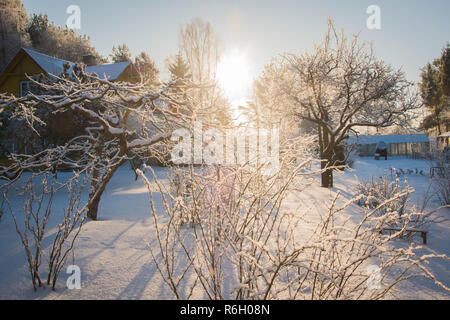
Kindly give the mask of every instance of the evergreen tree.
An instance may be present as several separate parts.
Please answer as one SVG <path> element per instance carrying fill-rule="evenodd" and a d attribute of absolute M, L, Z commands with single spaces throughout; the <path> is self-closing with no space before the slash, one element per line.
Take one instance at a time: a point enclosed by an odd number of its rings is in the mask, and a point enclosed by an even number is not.
<path fill-rule="evenodd" d="M 48 16 L 45 14 L 38 14 L 40 15 L 34 14 L 32 15 L 28 24 L 27 29 L 33 48 L 36 48 L 41 47 L 42 37 L 43 34 L 48 30 L 49 24 Z"/>
<path fill-rule="evenodd" d="M 141 52 L 135 59 L 135 66 L 138 71 L 141 75 L 142 76 L 145 83 L 153 84 L 157 84 L 159 76 L 159 71 L 155 64 L 151 59 L 147 53 L 143 52 Z"/>
<path fill-rule="evenodd" d="M 442 53 L 440 61 L 440 79 L 442 87 L 442 91 L 445 96 L 449 97 L 450 95 L 450 43 L 447 43 L 447 45 L 442 51 Z"/>
<path fill-rule="evenodd" d="M 176 56 L 170 59 L 168 59 L 168 69 L 171 75 L 171 79 L 173 80 L 182 79 L 188 79 L 191 77 L 189 64 L 185 61 L 180 51 Z"/>
<path fill-rule="evenodd" d="M 420 84 L 421 94 L 425 107 L 429 110 L 430 114 L 423 120 L 421 127 L 427 129 L 437 128 L 438 134 L 442 134 L 443 130 L 448 130 L 449 125 L 450 91 L 450 45 L 448 44 L 442 51 L 441 57 L 434 60 L 432 64 L 428 63 L 422 71 L 421 76 L 422 80 Z"/>
<path fill-rule="evenodd" d="M 124 45 L 119 45 L 117 48 L 113 45 L 112 53 L 110 56 L 113 63 L 127 62 L 132 62 L 131 54 L 129 49 L 127 45 L 123 44 Z"/>

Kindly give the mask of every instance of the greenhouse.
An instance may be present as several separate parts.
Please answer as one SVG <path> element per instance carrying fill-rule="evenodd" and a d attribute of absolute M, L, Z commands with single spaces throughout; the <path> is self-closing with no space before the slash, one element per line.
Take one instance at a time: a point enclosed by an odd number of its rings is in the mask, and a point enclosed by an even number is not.
<path fill-rule="evenodd" d="M 348 143 L 351 145 L 357 145 L 357 152 L 359 156 L 374 156 L 376 152 L 376 148 L 379 143 L 384 142 L 388 147 L 388 156 L 410 156 L 414 157 L 419 154 L 422 154 L 429 151 L 430 145 L 430 141 L 426 134 L 412 134 L 410 135 L 362 135 L 357 137 L 355 136 L 349 138 Z"/>

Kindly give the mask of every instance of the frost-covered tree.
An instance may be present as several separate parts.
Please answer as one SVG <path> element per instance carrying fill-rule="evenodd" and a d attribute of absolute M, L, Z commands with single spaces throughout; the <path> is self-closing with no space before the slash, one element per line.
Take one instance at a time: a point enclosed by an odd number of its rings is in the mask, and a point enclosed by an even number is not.
<path fill-rule="evenodd" d="M 29 38 L 26 29 L 28 21 L 27 13 L 21 1 L 22 0 L 0 0 L 0 74 L 22 46 L 23 47 L 29 46 Z"/>
<path fill-rule="evenodd" d="M 134 58 L 134 64 L 137 70 L 140 74 L 144 82 L 150 84 L 157 84 L 159 76 L 159 71 L 154 62 L 146 52 L 142 52 Z M 133 62 L 132 55 L 129 48 L 126 44 L 113 47 L 110 57 L 113 63 L 128 62 Z"/>
<path fill-rule="evenodd" d="M 209 22 L 205 22 L 198 18 L 181 28 L 180 33 L 180 48 L 184 55 L 190 67 L 191 73 L 193 78 L 196 83 L 203 84 L 216 79 L 217 66 L 219 62 L 221 53 L 221 46 L 220 41 Z"/>
<path fill-rule="evenodd" d="M 99 63 L 107 61 L 90 45 L 90 38 L 85 35 L 81 36 L 77 34 L 74 30 L 55 26 L 53 22 L 50 22 L 46 14 L 33 14 L 29 21 L 26 29 L 30 38 L 32 47 L 36 50 L 45 54 L 73 62 L 82 63 L 84 55 L 94 55 Z"/>
<path fill-rule="evenodd" d="M 130 50 L 126 44 L 122 44 L 124 45 L 118 45 L 117 47 L 113 46 L 112 50 L 112 54 L 110 56 L 113 63 L 127 62 L 131 62 L 132 60 L 131 54 Z"/>
<path fill-rule="evenodd" d="M 84 130 L 63 145 L 53 147 L 49 146 L 42 151 L 30 154 L 11 154 L 9 159 L 12 165 L 0 169 L 2 178 L 14 177 L 24 170 L 39 170 L 51 168 L 56 170 L 61 166 L 75 168 L 82 173 L 91 172 L 91 179 L 87 217 L 97 220 L 99 202 L 106 187 L 116 171 L 125 161 L 137 157 L 141 159 L 156 158 L 163 162 L 170 146 L 168 141 L 174 129 L 186 126 L 189 112 L 177 113 L 172 112 L 174 105 L 179 110 L 190 108 L 191 104 L 175 99 L 170 94 L 168 88 L 176 84 L 170 83 L 153 90 L 142 84 L 117 84 L 86 74 L 81 69 L 78 75 L 74 74 L 72 78 L 57 78 L 58 81 L 48 83 L 36 83 L 49 93 L 40 95 L 30 94 L 20 98 L 0 96 L 0 108 L 15 110 L 11 117 L 24 120 L 32 128 L 34 133 L 38 134 L 37 126 L 47 126 L 46 122 L 39 118 L 39 109 L 50 108 L 54 113 L 70 110 L 83 115 L 89 124 Z"/>
<path fill-rule="evenodd" d="M 420 107 L 413 83 L 406 80 L 403 72 L 392 67 L 376 57 L 371 47 L 359 41 L 356 35 L 350 42 L 343 33 L 338 33 L 330 21 L 328 31 L 322 44 L 315 46 L 312 52 L 300 55 L 284 54 L 265 69 L 265 76 L 271 80 L 266 83 L 266 94 L 269 98 L 270 103 L 286 114 L 296 117 L 299 121 L 306 120 L 315 124 L 318 135 L 320 154 L 323 168 L 329 168 L 322 175 L 322 187 L 329 187 L 333 185 L 333 167 L 340 146 L 345 142 L 351 132 L 356 132 L 362 127 L 371 127 L 382 128 L 401 123 L 405 125 L 412 111 Z"/>
<path fill-rule="evenodd" d="M 198 18 L 181 27 L 180 34 L 180 50 L 183 54 L 189 68 L 192 81 L 198 85 L 198 89 L 193 93 L 195 100 L 199 102 L 196 109 L 196 113 L 198 117 L 213 122 L 224 124 L 229 123 L 231 118 L 229 104 L 218 87 L 216 78 L 217 68 L 221 55 L 221 43 L 218 37 L 210 23 Z"/>
<path fill-rule="evenodd" d="M 152 84 L 157 84 L 159 76 L 159 71 L 154 62 L 149 56 L 146 52 L 141 52 L 135 59 L 135 67 L 142 77 L 145 83 Z"/>

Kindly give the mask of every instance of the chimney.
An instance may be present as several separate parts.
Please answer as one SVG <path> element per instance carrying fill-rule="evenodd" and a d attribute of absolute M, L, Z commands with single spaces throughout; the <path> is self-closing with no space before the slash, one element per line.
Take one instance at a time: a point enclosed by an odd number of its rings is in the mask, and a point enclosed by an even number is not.
<path fill-rule="evenodd" d="M 84 55 L 83 58 L 83 63 L 87 66 L 95 66 L 96 64 L 96 57 L 94 55 L 88 54 L 90 55 Z"/>

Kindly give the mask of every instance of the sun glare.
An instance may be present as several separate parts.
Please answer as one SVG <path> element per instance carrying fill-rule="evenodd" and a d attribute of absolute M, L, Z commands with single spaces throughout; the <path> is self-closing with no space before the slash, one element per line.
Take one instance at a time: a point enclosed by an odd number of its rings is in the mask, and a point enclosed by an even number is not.
<path fill-rule="evenodd" d="M 249 64 L 244 53 L 235 50 L 223 56 L 218 66 L 217 75 L 219 84 L 227 96 L 231 101 L 233 103 L 244 98 L 247 98 L 250 88 L 252 82 L 252 78 L 250 72 Z"/>

